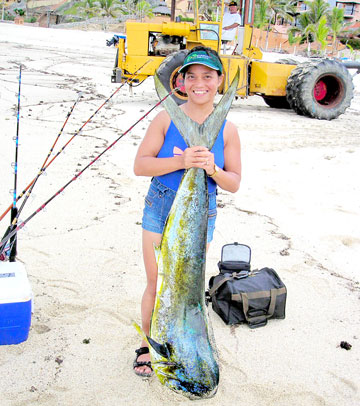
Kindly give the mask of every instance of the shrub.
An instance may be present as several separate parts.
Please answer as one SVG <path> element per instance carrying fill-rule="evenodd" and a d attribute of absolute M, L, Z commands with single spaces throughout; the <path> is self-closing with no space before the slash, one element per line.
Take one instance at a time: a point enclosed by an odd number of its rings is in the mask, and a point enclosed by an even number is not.
<path fill-rule="evenodd" d="M 5 12 L 4 16 L 4 20 L 10 21 L 14 21 L 15 17 L 12 15 L 6 12 Z"/>
<path fill-rule="evenodd" d="M 27 18 L 26 17 L 24 21 L 28 23 L 35 23 L 37 21 L 36 17 L 32 16 L 32 17 Z"/>
<path fill-rule="evenodd" d="M 189 17 L 184 17 L 181 15 L 178 16 L 178 17 L 181 23 L 182 22 L 194 22 L 194 19 Z"/>
<path fill-rule="evenodd" d="M 360 38 L 354 38 L 350 39 L 341 39 L 340 42 L 345 45 L 349 45 L 354 49 L 360 49 Z"/>
<path fill-rule="evenodd" d="M 16 9 L 18 8 L 14 9 L 14 11 L 17 15 L 22 16 L 26 15 L 25 14 L 25 11 L 22 9 Z"/>

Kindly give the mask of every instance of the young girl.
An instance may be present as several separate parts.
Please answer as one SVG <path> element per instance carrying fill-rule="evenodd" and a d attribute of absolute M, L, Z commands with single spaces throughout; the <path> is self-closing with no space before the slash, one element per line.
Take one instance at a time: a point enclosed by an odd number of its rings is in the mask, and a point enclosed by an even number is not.
<path fill-rule="evenodd" d="M 236 192 L 239 188 L 241 176 L 240 142 L 236 126 L 226 120 L 211 151 L 202 146 L 188 147 L 165 110 L 159 113 L 151 123 L 139 148 L 135 159 L 134 168 L 135 175 L 153 177 L 146 197 L 142 223 L 143 232 L 142 239 L 143 257 L 146 271 L 147 283 L 141 302 L 142 328 L 145 334 L 149 335 L 150 320 L 155 301 L 158 270 L 154 250 L 154 245 L 159 246 L 165 222 L 180 183 L 184 170 L 192 167 L 203 168 L 208 176 L 209 208 L 207 240 L 208 245 L 212 241 L 216 217 L 216 186 L 231 192 Z M 187 102 L 180 107 L 187 116 L 197 123 L 202 124 L 214 109 L 213 105 L 215 96 L 224 78 L 222 63 L 217 53 L 209 48 L 203 47 L 196 47 L 191 50 L 185 59 L 180 71 L 183 75 L 185 89 L 188 96 Z M 144 340 L 136 351 L 136 357 L 133 365 L 135 374 L 145 377 L 152 376 L 149 349 Z"/>

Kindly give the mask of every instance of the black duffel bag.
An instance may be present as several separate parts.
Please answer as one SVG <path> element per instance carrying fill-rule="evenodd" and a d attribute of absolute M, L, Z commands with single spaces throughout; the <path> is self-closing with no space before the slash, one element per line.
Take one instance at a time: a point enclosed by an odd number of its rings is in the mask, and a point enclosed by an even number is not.
<path fill-rule="evenodd" d="M 267 325 L 267 319 L 274 318 L 284 319 L 287 291 L 285 286 L 275 271 L 270 268 L 263 268 L 259 270 L 250 271 L 250 248 L 241 244 L 236 243 L 224 245 L 222 252 L 222 259 L 218 264 L 220 272 L 219 275 L 211 277 L 209 281 L 209 290 L 207 293 L 208 300 L 212 303 L 212 308 L 222 319 L 227 324 L 232 325 L 247 322 L 250 328 L 255 328 Z M 242 258 L 237 261 L 233 254 L 237 252 L 241 254 Z M 231 252 L 231 260 L 229 260 L 229 256 L 226 252 Z"/>

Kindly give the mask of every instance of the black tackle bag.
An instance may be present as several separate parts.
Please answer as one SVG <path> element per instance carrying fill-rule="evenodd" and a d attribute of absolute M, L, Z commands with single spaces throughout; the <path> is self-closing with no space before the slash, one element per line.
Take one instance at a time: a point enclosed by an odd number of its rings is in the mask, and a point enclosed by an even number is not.
<path fill-rule="evenodd" d="M 285 286 L 275 271 L 270 268 L 263 268 L 259 270 L 250 271 L 251 248 L 246 245 L 235 243 L 231 244 L 226 244 L 222 249 L 221 261 L 218 264 L 220 273 L 216 276 L 211 277 L 209 281 L 209 289 L 206 293 L 209 302 L 211 302 L 213 310 L 219 315 L 226 324 L 231 325 L 242 323 L 247 323 L 251 329 L 267 325 L 267 319 L 274 318 L 284 319 L 287 291 Z"/>

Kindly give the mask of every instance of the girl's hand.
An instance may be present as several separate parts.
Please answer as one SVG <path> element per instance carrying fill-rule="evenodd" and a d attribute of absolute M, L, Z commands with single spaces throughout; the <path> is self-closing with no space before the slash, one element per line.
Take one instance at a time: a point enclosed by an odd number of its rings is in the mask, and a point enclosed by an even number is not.
<path fill-rule="evenodd" d="M 193 146 L 195 147 L 190 147 L 185 150 L 182 155 L 183 163 L 184 168 L 187 169 L 193 167 L 201 168 L 205 170 L 208 175 L 214 173 L 214 154 L 209 151 L 206 147 L 200 146 Z"/>

